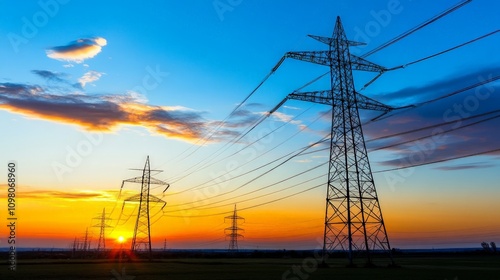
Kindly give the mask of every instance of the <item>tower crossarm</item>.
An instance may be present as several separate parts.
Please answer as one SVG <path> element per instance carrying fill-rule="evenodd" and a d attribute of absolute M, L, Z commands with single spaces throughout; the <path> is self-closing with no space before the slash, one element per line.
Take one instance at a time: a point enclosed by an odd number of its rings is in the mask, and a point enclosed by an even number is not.
<path fill-rule="evenodd" d="M 245 236 L 241 234 L 231 233 L 230 234 L 226 234 L 226 237 L 233 237 L 231 238 L 238 237 L 243 237 Z"/>
<path fill-rule="evenodd" d="M 388 112 L 395 109 L 394 107 L 385 104 L 371 98 L 359 93 L 356 93 L 357 105 L 359 109 L 371 110 Z"/>
<path fill-rule="evenodd" d="M 233 226 L 225 228 L 225 230 L 231 230 L 244 231 L 244 229 L 239 227 L 231 227 Z"/>
<path fill-rule="evenodd" d="M 351 65 L 353 70 L 365 71 L 372 72 L 377 72 L 382 73 L 386 71 L 388 71 L 388 69 L 384 67 L 357 56 L 352 54 L 350 54 L 350 59 Z"/>
<path fill-rule="evenodd" d="M 302 92 L 296 92 L 292 93 L 287 96 L 288 99 L 293 99 L 302 101 L 306 101 L 316 103 L 327 105 L 334 105 L 333 102 L 342 102 L 343 100 L 334 101 L 331 90 L 322 90 L 324 91 Z M 380 111 L 388 112 L 394 109 L 393 107 L 384 104 L 359 93 L 356 93 L 357 105 L 359 109 L 373 110 Z"/>
<path fill-rule="evenodd" d="M 334 62 L 332 57 L 336 55 L 331 53 L 334 51 L 326 50 L 321 51 L 310 51 L 288 52 L 285 55 L 285 57 L 303 61 L 309 62 L 326 66 L 332 66 Z M 383 73 L 389 69 L 369 61 L 357 56 L 351 54 L 350 59 L 353 70 L 358 70 L 363 71 Z"/>
<path fill-rule="evenodd" d="M 150 184 L 161 185 L 168 185 L 169 187 L 169 184 L 165 182 L 155 178 L 152 177 L 148 179 Z M 140 177 L 136 177 L 125 180 L 124 181 L 124 182 L 135 183 L 142 183 L 143 178 L 141 175 Z"/>
<path fill-rule="evenodd" d="M 124 200 L 126 202 L 140 202 L 141 200 L 141 194 L 136 194 L 138 195 L 134 195 Z M 153 195 L 149 195 L 149 202 L 162 202 L 166 204 L 167 203 L 163 200 Z"/>
<path fill-rule="evenodd" d="M 353 41 L 341 39 L 336 39 L 331 37 L 327 37 L 314 35 L 307 35 L 310 37 L 316 40 L 326 44 L 329 45 L 333 45 L 339 42 L 342 44 L 347 44 L 350 46 L 357 46 L 366 45 L 366 43 Z"/>
<path fill-rule="evenodd" d="M 286 58 L 291 58 L 304 61 L 327 66 L 331 65 L 332 63 L 329 58 L 329 51 L 300 51 L 298 52 L 287 52 L 285 55 Z"/>

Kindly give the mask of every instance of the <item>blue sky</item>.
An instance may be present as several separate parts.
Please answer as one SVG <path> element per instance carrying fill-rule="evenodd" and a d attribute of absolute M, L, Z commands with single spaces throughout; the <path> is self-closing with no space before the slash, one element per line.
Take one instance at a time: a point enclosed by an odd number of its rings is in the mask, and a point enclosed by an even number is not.
<path fill-rule="evenodd" d="M 152 166 L 166 171 L 157 177 L 172 182 L 171 192 L 181 191 L 214 179 L 215 174 L 229 173 L 231 178 L 224 190 L 244 184 L 253 177 L 237 176 L 320 139 L 329 129 L 328 107 L 295 101 L 289 101 L 237 144 L 227 145 L 254 121 L 281 101 L 285 96 L 327 70 L 322 67 L 288 59 L 244 105 L 238 113 L 220 127 L 220 122 L 251 92 L 287 51 L 324 50 L 324 45 L 310 38 L 308 34 L 331 36 L 336 15 L 341 16 L 347 36 L 353 40 L 365 41 L 367 46 L 350 48 L 353 54 L 361 55 L 456 4 L 460 1 L 332 1 L 198 1 L 191 5 L 184 1 L 105 1 L 47 1 L 3 1 L 0 34 L 0 122 L 3 129 L 2 161 L 16 160 L 20 167 L 20 179 L 28 193 L 43 190 L 59 191 L 61 195 L 118 191 L 121 180 L 135 176 L 128 168 L 141 168 L 147 155 L 151 156 Z M 434 133 L 431 129 L 368 142 L 369 150 L 401 142 L 409 143 L 369 152 L 373 170 L 378 171 L 400 167 L 402 163 L 424 163 L 498 149 L 498 118 L 467 127 L 469 123 L 498 115 L 499 84 L 496 80 L 438 101 L 400 112 L 364 127 L 366 138 L 371 139 L 446 122 L 440 129 L 451 132 L 418 142 L 410 141 Z M 384 211 L 391 213 L 413 211 L 424 204 L 428 210 L 456 212 L 469 201 L 480 208 L 470 220 L 484 220 L 489 210 L 479 207 L 481 203 L 492 206 L 498 198 L 498 156 L 499 152 L 393 172 L 376 173 L 375 178 Z M 497 33 L 475 43 L 403 69 L 388 72 L 361 93 L 394 106 L 418 104 L 498 76 L 500 59 L 496 53 L 500 39 Z M 498 2 L 476 0 L 404 39 L 368 57 L 371 61 L 389 68 L 401 65 L 455 46 L 498 29 Z M 325 152 L 302 157 L 241 189 L 251 191 L 317 165 L 326 160 Z M 324 187 L 285 200 L 255 208 L 259 211 L 282 211 L 292 213 L 303 200 L 321 216 L 321 204 L 324 199 Z M 321 178 L 294 189 L 249 202 L 242 206 L 252 206 L 321 184 Z M 190 204 L 196 195 L 186 192 L 168 197 L 174 204 Z M 477 228 L 479 222 L 449 221 L 442 227 L 460 229 Z M 374 77 L 374 73 L 354 73 L 357 90 Z M 248 143 L 282 125 L 282 129 L 231 157 Z M 291 181 L 298 182 L 325 174 L 325 169 L 319 168 Z M 326 89 L 329 81 L 322 79 L 306 89 Z M 216 202 L 220 189 L 211 194 L 203 194 L 203 200 Z M 230 211 L 232 207 L 221 206 L 198 214 Z M 238 202 L 243 192 L 236 191 L 228 203 Z M 395 215 L 389 213 L 388 224 L 402 222 Z M 170 214 L 174 217 L 182 207 L 172 206 Z M 204 137 L 217 128 L 217 133 L 206 142 Z M 364 112 L 362 116 L 366 120 L 377 115 Z M 414 243 L 420 246 L 430 245 L 423 239 Z M 190 172 L 208 162 L 210 167 Z M 489 225 L 498 232 L 500 224 Z M 238 170 L 232 170 L 231 162 L 235 162 Z M 429 232 L 439 227 L 428 225 Z M 414 223 L 425 228 L 427 223 Z M 452 199 L 443 203 L 451 193 Z M 110 198 L 107 206 L 115 204 Z"/>

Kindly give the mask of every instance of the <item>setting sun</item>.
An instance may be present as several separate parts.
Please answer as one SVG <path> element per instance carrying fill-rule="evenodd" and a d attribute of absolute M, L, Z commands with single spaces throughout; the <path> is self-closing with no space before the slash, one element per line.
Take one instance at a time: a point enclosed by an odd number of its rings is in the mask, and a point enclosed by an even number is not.
<path fill-rule="evenodd" d="M 118 243 L 123 243 L 125 240 L 126 239 L 122 236 L 119 236 L 117 239 Z"/>

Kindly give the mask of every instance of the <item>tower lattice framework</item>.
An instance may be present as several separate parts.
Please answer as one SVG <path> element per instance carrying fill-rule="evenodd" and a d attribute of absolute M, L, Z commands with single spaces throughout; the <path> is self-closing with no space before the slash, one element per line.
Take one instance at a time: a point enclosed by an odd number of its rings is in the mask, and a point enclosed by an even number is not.
<path fill-rule="evenodd" d="M 141 192 L 124 200 L 124 202 L 139 202 L 139 208 L 134 230 L 134 233 L 131 245 L 131 251 L 136 252 L 144 250 L 148 253 L 150 260 L 152 256 L 151 241 L 150 205 L 150 203 L 163 203 L 162 209 L 166 206 L 166 202 L 155 196 L 150 194 L 150 184 L 162 185 L 166 185 L 164 192 L 169 188 L 169 184 L 163 181 L 151 177 L 151 171 L 162 171 L 160 170 L 151 170 L 150 165 L 149 156 L 148 156 L 144 167 L 142 176 L 124 180 L 123 183 L 127 182 L 136 183 L 141 183 Z"/>
<path fill-rule="evenodd" d="M 106 228 L 112 227 L 112 226 L 107 224 L 107 221 L 111 219 L 107 217 L 106 216 L 105 208 L 104 208 L 101 216 L 99 217 L 93 218 L 99 220 L 98 224 L 93 225 L 93 227 L 98 227 L 100 230 L 99 238 L 97 248 L 97 252 L 104 251 L 106 250 L 105 239 L 106 238 L 105 231 Z"/>
<path fill-rule="evenodd" d="M 362 43 L 347 40 L 340 18 L 338 16 L 332 38 L 310 35 L 310 37 L 328 45 L 329 49 L 324 51 L 289 52 L 284 56 L 330 67 L 331 89 L 322 91 L 306 92 L 295 92 L 287 96 L 288 99 L 293 99 L 324 104 L 332 106 L 332 120 L 325 218 L 323 254 L 336 250 L 342 250 L 348 253 L 349 264 L 353 266 L 353 252 L 364 252 L 368 265 L 372 261 L 371 254 L 374 250 L 390 252 L 390 246 L 371 170 L 358 109 L 378 110 L 388 112 L 393 108 L 365 96 L 355 91 L 352 70 L 358 70 L 382 73 L 388 69 L 351 54 L 348 47 L 362 45 Z"/>
<path fill-rule="evenodd" d="M 225 228 L 225 233 L 227 238 L 228 236 L 230 240 L 229 243 L 229 251 L 238 251 L 238 239 L 239 237 L 243 237 L 244 236 L 238 232 L 244 231 L 243 230 L 243 229 L 238 227 L 238 221 L 243 220 L 244 220 L 244 218 L 237 215 L 237 210 L 235 204 L 233 214 L 225 217 L 225 220 L 229 219 L 231 222 L 231 226 L 227 228 Z"/>

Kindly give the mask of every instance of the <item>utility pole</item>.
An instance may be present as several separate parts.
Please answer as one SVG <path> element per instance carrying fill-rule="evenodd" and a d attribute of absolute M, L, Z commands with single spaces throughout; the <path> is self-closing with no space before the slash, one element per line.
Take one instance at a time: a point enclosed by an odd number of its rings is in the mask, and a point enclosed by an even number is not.
<path fill-rule="evenodd" d="M 155 196 L 150 194 L 150 185 L 153 184 L 166 186 L 163 192 L 164 192 L 169 188 L 169 184 L 160 180 L 151 177 L 151 171 L 156 171 L 161 172 L 161 170 L 151 170 L 150 167 L 149 156 L 148 156 L 144 167 L 141 171 L 143 172 L 142 176 L 129 179 L 122 181 L 124 182 L 141 183 L 141 192 L 138 194 L 124 200 L 124 202 L 139 202 L 139 208 L 135 225 L 131 248 L 132 253 L 140 251 L 142 246 L 148 253 L 150 261 L 152 257 L 151 240 L 150 206 L 150 203 L 163 203 L 161 210 L 166 206 L 166 202 Z"/>
<path fill-rule="evenodd" d="M 243 220 L 244 222 L 244 218 L 237 215 L 237 213 L 236 204 L 234 207 L 233 215 L 225 217 L 225 221 L 227 219 L 231 220 L 231 226 L 227 228 L 225 228 L 225 232 L 226 236 L 230 238 L 229 247 L 229 251 L 238 251 L 238 237 L 242 237 L 244 236 L 238 233 L 239 231 L 243 231 L 243 229 L 238 227 L 238 220 Z"/>
<path fill-rule="evenodd" d="M 387 112 L 394 108 L 378 102 L 355 91 L 352 70 L 358 70 L 376 72 L 380 75 L 388 69 L 368 61 L 360 57 L 350 54 L 349 47 L 364 44 L 348 40 L 338 16 L 332 37 L 308 36 L 327 45 L 329 50 L 316 51 L 288 52 L 284 57 L 296 59 L 326 66 L 330 68 L 330 78 L 331 88 L 327 90 L 310 92 L 294 92 L 288 95 L 286 99 L 293 99 L 329 105 L 332 109 L 330 149 L 325 218 L 323 254 L 325 259 L 327 253 L 336 250 L 342 250 L 347 252 L 350 267 L 355 266 L 353 252 L 365 254 L 367 265 L 372 265 L 371 253 L 376 250 L 390 252 L 390 246 L 370 166 L 358 109 L 376 110 Z"/>

